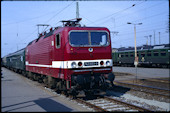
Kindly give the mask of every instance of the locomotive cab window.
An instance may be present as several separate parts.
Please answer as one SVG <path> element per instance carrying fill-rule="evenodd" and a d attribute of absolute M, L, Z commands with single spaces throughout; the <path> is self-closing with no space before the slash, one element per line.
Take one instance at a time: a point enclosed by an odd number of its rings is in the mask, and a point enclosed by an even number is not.
<path fill-rule="evenodd" d="M 60 35 L 58 33 L 56 36 L 56 48 L 60 48 Z"/>
<path fill-rule="evenodd" d="M 72 46 L 81 46 L 88 45 L 89 44 L 88 33 L 89 32 L 71 32 L 70 35 L 70 42 Z"/>
<path fill-rule="evenodd" d="M 69 35 L 69 40 L 71 45 L 74 46 L 78 46 L 78 47 L 80 46 L 84 46 L 82 47 L 87 46 L 107 46 L 109 45 L 108 34 L 106 31 L 71 31 Z"/>
<path fill-rule="evenodd" d="M 108 41 L 107 34 L 106 32 L 91 32 L 91 45 L 96 45 L 103 46 L 108 45 Z"/>

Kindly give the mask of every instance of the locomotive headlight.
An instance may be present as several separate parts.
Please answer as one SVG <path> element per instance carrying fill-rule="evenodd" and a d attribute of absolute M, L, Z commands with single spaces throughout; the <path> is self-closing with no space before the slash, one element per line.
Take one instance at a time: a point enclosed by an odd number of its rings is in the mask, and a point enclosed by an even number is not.
<path fill-rule="evenodd" d="M 110 61 L 106 61 L 106 66 L 110 66 L 111 64 L 111 62 Z"/>
<path fill-rule="evenodd" d="M 82 66 L 82 62 L 78 62 L 78 66 L 81 67 Z"/>
<path fill-rule="evenodd" d="M 103 66 L 104 65 L 104 61 L 100 61 L 100 65 Z"/>
<path fill-rule="evenodd" d="M 76 68 L 76 62 L 72 62 L 71 65 L 72 68 Z"/>

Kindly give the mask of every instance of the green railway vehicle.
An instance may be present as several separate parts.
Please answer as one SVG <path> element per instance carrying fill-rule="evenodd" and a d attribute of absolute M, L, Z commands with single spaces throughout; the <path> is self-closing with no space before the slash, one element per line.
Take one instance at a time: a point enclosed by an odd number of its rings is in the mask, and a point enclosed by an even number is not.
<path fill-rule="evenodd" d="M 14 53 L 8 55 L 2 58 L 2 64 L 3 66 L 8 68 L 16 72 L 22 73 L 25 69 L 25 48 L 24 48 L 20 50 L 19 50 Z"/>
<path fill-rule="evenodd" d="M 155 67 L 161 67 L 165 68 L 169 67 L 169 61 L 170 55 L 169 44 L 163 44 L 161 45 L 157 45 L 151 46 L 145 45 L 137 47 L 138 66 Z M 122 48 L 114 49 L 114 51 L 112 53 L 113 65 L 126 66 L 134 66 L 135 55 L 134 48 L 135 47 L 130 47 L 126 48 L 124 47 L 120 47 Z"/>

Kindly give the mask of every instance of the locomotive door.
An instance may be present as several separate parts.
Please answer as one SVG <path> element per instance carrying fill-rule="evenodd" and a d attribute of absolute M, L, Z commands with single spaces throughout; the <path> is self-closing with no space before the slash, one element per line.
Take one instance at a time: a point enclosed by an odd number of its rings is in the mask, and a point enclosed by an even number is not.
<path fill-rule="evenodd" d="M 56 62 L 56 69 L 57 67 L 56 71 L 58 71 L 54 74 L 58 74 L 56 76 L 62 79 L 64 78 L 64 71 L 63 66 L 64 68 L 64 61 L 63 63 L 64 59 L 62 58 L 64 58 L 63 54 L 63 50 L 61 44 L 61 33 L 60 35 L 59 33 L 55 35 L 54 42 L 54 50 L 53 59 L 55 60 L 52 60 Z"/>

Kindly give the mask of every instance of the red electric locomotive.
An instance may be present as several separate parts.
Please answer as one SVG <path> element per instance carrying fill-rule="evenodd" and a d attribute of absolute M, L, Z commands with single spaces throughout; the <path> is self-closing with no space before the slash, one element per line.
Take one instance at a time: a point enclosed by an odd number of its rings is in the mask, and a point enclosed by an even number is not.
<path fill-rule="evenodd" d="M 112 73 L 112 58 L 110 33 L 108 29 L 103 27 L 81 27 L 79 22 L 82 18 L 77 18 L 76 20 L 62 21 L 64 26 L 62 27 L 58 27 L 54 29 L 50 29 L 50 33 L 45 33 L 35 40 L 28 44 L 25 51 L 26 59 L 26 69 L 28 76 L 34 79 L 48 84 L 51 88 L 55 88 L 59 90 L 69 91 L 69 93 L 74 93 L 78 94 L 78 92 L 82 90 L 86 92 L 91 91 L 99 93 L 101 89 L 106 89 L 108 86 L 113 85 L 114 76 Z"/>

